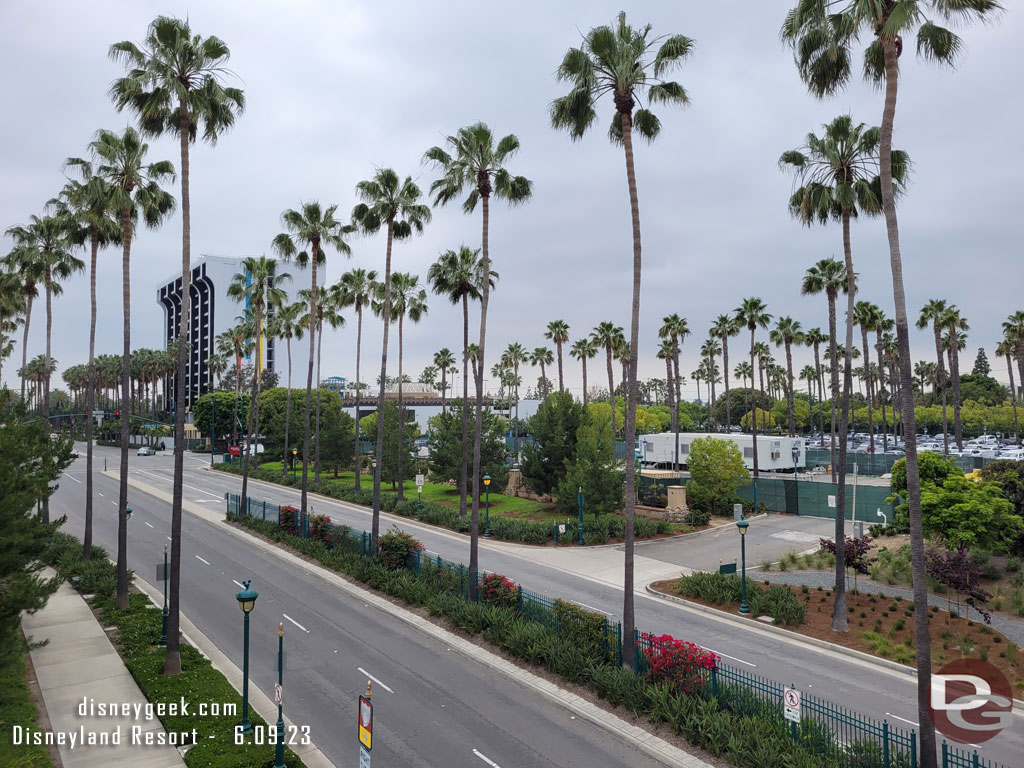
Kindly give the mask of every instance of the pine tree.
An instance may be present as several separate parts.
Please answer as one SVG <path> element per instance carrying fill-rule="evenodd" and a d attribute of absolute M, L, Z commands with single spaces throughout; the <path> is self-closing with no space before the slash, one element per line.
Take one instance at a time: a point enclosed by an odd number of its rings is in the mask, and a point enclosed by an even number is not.
<path fill-rule="evenodd" d="M 991 368 L 987 356 L 983 347 L 979 347 L 972 372 L 975 375 L 990 376 Z"/>

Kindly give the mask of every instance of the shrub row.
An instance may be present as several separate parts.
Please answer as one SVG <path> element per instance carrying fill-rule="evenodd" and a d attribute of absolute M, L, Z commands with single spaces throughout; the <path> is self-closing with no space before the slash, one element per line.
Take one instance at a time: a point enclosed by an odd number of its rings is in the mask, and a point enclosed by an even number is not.
<path fill-rule="evenodd" d="M 752 615 L 770 615 L 776 624 L 798 625 L 803 622 L 806 611 L 806 603 L 796 596 L 788 587 L 779 585 L 766 586 L 747 579 L 747 599 Z M 678 594 L 703 600 L 713 605 L 738 605 L 741 600 L 741 578 L 731 574 L 716 573 L 696 573 L 679 579 Z"/>
<path fill-rule="evenodd" d="M 398 500 L 396 494 L 386 493 L 381 495 L 381 510 L 463 533 L 470 532 L 470 519 L 460 517 L 458 510 L 445 504 L 425 501 L 421 505 L 414 499 Z M 554 527 L 551 523 L 492 515 L 490 519 L 490 531 L 493 537 L 502 540 L 542 545 L 554 539 Z M 625 525 L 623 515 L 607 514 L 595 517 L 585 517 L 583 529 L 584 545 L 603 544 L 612 539 L 624 539 Z M 307 485 L 309 491 L 363 506 L 372 506 L 373 496 L 371 491 L 357 492 L 332 480 L 323 479 L 318 482 L 309 478 Z M 634 535 L 638 538 L 646 538 L 667 533 L 671 530 L 670 524 L 660 520 L 656 521 L 637 516 L 634 522 Z M 279 470 L 258 468 L 250 471 L 250 477 L 266 482 L 295 487 L 300 480 L 292 475 L 282 476 Z M 566 532 L 559 535 L 560 542 L 570 543 L 578 541 L 578 521 L 570 519 L 566 524 Z M 215 468 L 233 474 L 241 474 L 240 464 L 218 464 Z M 483 533 L 483 519 L 479 526 Z"/>
<path fill-rule="evenodd" d="M 484 578 L 479 603 L 465 598 L 465 570 L 440 567 L 429 559 L 417 560 L 419 570 L 390 570 L 380 558 L 362 557 L 357 540 L 337 538 L 332 544 L 292 536 L 270 521 L 239 517 L 235 521 L 390 596 L 427 609 L 432 616 L 444 618 L 452 628 L 481 637 L 514 656 L 572 682 L 587 685 L 613 706 L 621 705 L 634 714 L 656 724 L 665 724 L 692 743 L 741 767 L 836 768 L 855 764 L 860 768 L 883 768 L 881 751 L 875 742 L 838 744 L 825 725 L 808 718 L 801 723 L 795 741 L 782 714 L 781 703 L 766 700 L 746 688 L 720 682 L 717 697 L 703 679 L 698 682 L 692 670 L 678 674 L 671 664 L 693 664 L 707 670 L 704 653 L 687 660 L 686 645 L 666 636 L 657 639 L 670 644 L 669 660 L 657 649 L 650 651 L 643 666 L 649 668 L 657 662 L 664 682 L 656 683 L 645 673 L 639 675 L 610 661 L 603 638 L 607 625 L 603 617 L 567 602 L 557 601 L 551 609 L 521 599 L 517 585 L 496 573 Z M 893 755 L 891 766 L 909 768 L 908 757 Z M 672 681 L 685 679 L 689 692 Z"/>
<path fill-rule="evenodd" d="M 21 768 L 54 768 L 47 747 L 40 745 L 13 745 L 12 740 L 13 726 L 36 728 L 37 709 L 26 680 L 26 661 L 28 653 L 19 635 L 18 645 L 9 652 L 0 654 L 0 735 L 0 765 Z"/>

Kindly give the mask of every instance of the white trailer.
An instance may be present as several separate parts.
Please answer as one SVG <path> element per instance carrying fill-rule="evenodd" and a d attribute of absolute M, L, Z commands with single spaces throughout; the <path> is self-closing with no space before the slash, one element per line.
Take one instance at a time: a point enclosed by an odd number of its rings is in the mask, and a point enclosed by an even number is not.
<path fill-rule="evenodd" d="M 792 471 L 806 466 L 804 438 L 758 435 L 757 439 L 759 471 Z M 658 468 L 672 468 L 675 461 L 675 435 L 672 431 L 658 434 L 639 435 L 637 439 L 642 466 Z M 679 433 L 679 463 L 687 466 L 691 442 L 701 437 L 734 442 L 738 446 L 743 456 L 745 467 L 753 469 L 753 438 L 750 434 L 728 433 Z"/>

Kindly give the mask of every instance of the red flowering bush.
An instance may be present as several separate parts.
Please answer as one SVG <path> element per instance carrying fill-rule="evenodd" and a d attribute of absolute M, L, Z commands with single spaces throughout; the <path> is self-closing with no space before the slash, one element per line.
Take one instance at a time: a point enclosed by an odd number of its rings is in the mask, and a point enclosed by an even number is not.
<path fill-rule="evenodd" d="M 298 533 L 298 510 L 290 505 L 279 507 L 279 526 L 286 531 L 293 534 Z"/>
<path fill-rule="evenodd" d="M 519 600 L 518 589 L 516 584 L 502 575 L 494 572 L 485 576 L 482 580 L 482 592 L 485 602 L 495 606 L 514 610 L 518 608 Z"/>
<path fill-rule="evenodd" d="M 386 533 L 380 536 L 378 540 L 378 557 L 388 570 L 397 570 L 408 566 L 410 555 L 424 549 L 424 545 L 408 533 L 394 527 Z"/>
<path fill-rule="evenodd" d="M 717 655 L 695 644 L 677 639 L 668 634 L 658 635 L 643 633 L 642 638 L 650 645 L 642 650 L 651 668 L 651 680 L 656 683 L 667 683 L 675 690 L 687 693 L 700 689 L 704 684 L 705 678 L 704 671 L 714 669 L 720 659 Z"/>
<path fill-rule="evenodd" d="M 309 515 L 310 536 L 316 541 L 330 542 L 331 538 L 330 527 L 327 516 L 322 515 Z"/>

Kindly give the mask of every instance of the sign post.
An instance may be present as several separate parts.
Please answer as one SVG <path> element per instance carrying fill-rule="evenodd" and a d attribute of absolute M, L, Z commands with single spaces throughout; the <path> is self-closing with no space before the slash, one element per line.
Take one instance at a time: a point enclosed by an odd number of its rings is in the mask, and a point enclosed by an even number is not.
<path fill-rule="evenodd" d="M 785 689 L 783 699 L 785 720 L 790 721 L 791 735 L 796 739 L 796 728 L 801 720 L 801 692 L 791 685 L 789 688 Z"/>
<path fill-rule="evenodd" d="M 422 492 L 425 480 L 425 476 L 422 474 L 417 474 L 415 480 L 417 488 L 418 496 L 418 509 L 422 512 Z"/>
<path fill-rule="evenodd" d="M 370 768 L 371 760 L 373 717 L 373 709 L 371 701 L 371 684 L 368 680 L 365 694 L 359 697 L 358 723 L 359 761 L 360 768 Z"/>

